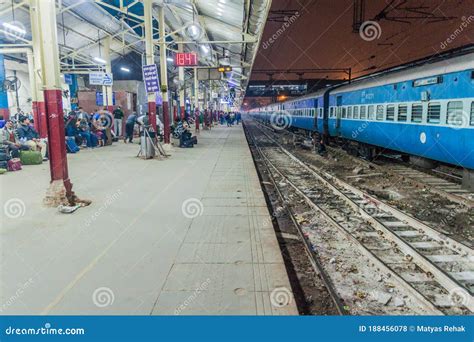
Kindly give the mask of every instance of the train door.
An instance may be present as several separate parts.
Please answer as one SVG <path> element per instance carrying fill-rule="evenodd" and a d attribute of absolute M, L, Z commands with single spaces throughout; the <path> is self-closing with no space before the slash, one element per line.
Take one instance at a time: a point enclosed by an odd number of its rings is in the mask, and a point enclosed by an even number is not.
<path fill-rule="evenodd" d="M 314 117 L 314 130 L 317 130 L 318 124 L 318 108 L 319 110 L 318 103 L 318 99 L 315 99 L 314 101 L 314 105 L 310 107 L 315 108 L 313 109 L 314 111 L 313 115 Z"/>
<path fill-rule="evenodd" d="M 336 125 L 335 123 L 336 135 L 338 136 L 340 135 L 340 131 L 342 114 L 342 96 L 337 96 L 336 99 Z"/>

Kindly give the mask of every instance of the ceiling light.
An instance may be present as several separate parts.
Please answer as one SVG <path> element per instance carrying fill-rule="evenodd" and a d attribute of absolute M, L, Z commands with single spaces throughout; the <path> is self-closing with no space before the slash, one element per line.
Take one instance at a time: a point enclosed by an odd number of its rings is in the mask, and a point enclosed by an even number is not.
<path fill-rule="evenodd" d="M 169 57 L 167 57 L 167 61 L 169 62 L 173 62 L 174 61 L 173 58 Z"/>
<path fill-rule="evenodd" d="M 202 36 L 203 32 L 202 28 L 196 23 L 195 22 L 191 22 L 185 27 L 184 31 L 187 37 L 193 40 L 197 40 Z"/>
<path fill-rule="evenodd" d="M 2 25 L 7 29 L 18 33 L 22 35 L 25 35 L 26 33 L 25 29 L 22 28 L 18 26 L 14 25 L 10 23 L 4 22 Z"/>
<path fill-rule="evenodd" d="M 94 60 L 99 63 L 106 64 L 107 62 L 103 59 L 99 57 L 94 57 Z"/>
<path fill-rule="evenodd" d="M 125 67 L 121 67 L 120 69 L 125 72 L 130 72 L 130 69 Z"/>
<path fill-rule="evenodd" d="M 206 54 L 209 53 L 209 48 L 205 45 L 201 45 L 201 47 L 202 51 Z"/>

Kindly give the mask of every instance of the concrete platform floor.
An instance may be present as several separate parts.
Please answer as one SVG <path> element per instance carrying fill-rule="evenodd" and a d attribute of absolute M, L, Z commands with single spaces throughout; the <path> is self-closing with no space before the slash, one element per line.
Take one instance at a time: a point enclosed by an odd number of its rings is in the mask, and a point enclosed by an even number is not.
<path fill-rule="evenodd" d="M 283 261 L 247 143 L 241 125 L 232 128 L 222 127 L 200 133 L 198 145 L 193 149 L 174 148 L 172 157 L 166 161 L 137 159 L 138 145 L 116 143 L 112 146 L 69 155 L 69 171 L 76 195 L 92 200 L 93 204 L 72 214 L 61 214 L 56 209 L 43 207 L 41 203 L 49 181 L 49 164 L 27 166 L 21 171 L 0 176 L 2 215 L 0 242 L 1 257 L 0 270 L 0 314 L 86 314 L 179 315 L 192 314 L 215 315 L 292 315 L 297 313 Z"/>

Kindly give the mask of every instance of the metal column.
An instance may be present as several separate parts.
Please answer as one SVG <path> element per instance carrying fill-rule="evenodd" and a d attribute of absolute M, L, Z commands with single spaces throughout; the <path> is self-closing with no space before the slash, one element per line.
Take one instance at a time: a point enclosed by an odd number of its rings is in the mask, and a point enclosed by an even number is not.
<path fill-rule="evenodd" d="M 106 107 L 109 112 L 112 113 L 113 111 L 113 90 L 112 86 L 103 86 L 103 101 L 104 107 Z M 110 51 L 111 37 L 109 36 L 104 39 L 104 60 L 106 61 L 105 68 L 106 73 L 112 74 L 112 71 L 110 53 Z M 111 122 L 112 126 L 113 126 L 113 121 Z"/>
<path fill-rule="evenodd" d="M 74 202 L 74 195 L 68 173 L 68 168 L 65 142 L 63 113 L 58 44 L 57 35 L 56 8 L 55 0 L 34 0 L 35 6 L 39 12 L 39 31 L 32 31 L 33 36 L 41 32 L 40 46 L 41 50 L 41 54 L 42 76 L 44 84 L 44 95 L 46 107 L 50 169 L 51 177 L 51 185 L 45 200 L 46 205 L 56 206 L 67 201 L 71 204 Z"/>
<path fill-rule="evenodd" d="M 179 95 L 180 116 L 182 120 L 185 118 L 185 91 L 184 78 L 185 80 L 184 73 L 184 67 L 179 67 L 178 70 L 179 88 L 180 86 Z M 178 44 L 178 51 L 182 53 L 183 51 L 184 53 L 184 48 L 182 43 Z"/>
<path fill-rule="evenodd" d="M 143 0 L 144 14 L 145 39 L 146 53 L 146 64 L 148 65 L 155 64 L 154 57 L 153 29 L 152 4 L 153 0 Z M 157 131 L 156 116 L 156 93 L 148 93 L 148 105 L 149 121 L 155 132 Z"/>
<path fill-rule="evenodd" d="M 167 69 L 166 40 L 164 7 L 160 7 L 158 11 L 159 11 L 159 26 L 160 48 L 160 65 L 162 92 L 163 102 L 162 100 L 163 115 L 164 137 L 164 143 L 169 145 L 170 141 L 170 125 L 169 102 L 169 94 L 168 90 Z M 164 88 L 167 91 L 163 91 Z"/>
<path fill-rule="evenodd" d="M 32 107 L 34 118 L 36 128 L 41 138 L 46 138 L 48 133 L 47 126 L 46 108 L 45 106 L 43 77 L 42 64 L 42 56 L 41 47 L 42 33 L 40 29 L 40 18 L 38 4 L 38 0 L 30 0 L 30 10 L 31 32 L 36 33 L 32 35 L 33 57 L 33 69 L 35 84 L 36 85 L 31 87 L 32 94 L 35 93 L 35 97 L 32 96 Z"/>
<path fill-rule="evenodd" d="M 195 96 L 194 103 L 194 107 L 195 123 L 196 131 L 199 131 L 200 128 L 199 119 L 200 114 L 199 109 L 199 83 L 197 75 L 197 70 L 198 70 L 195 66 L 194 71 L 194 98 Z"/>
<path fill-rule="evenodd" d="M 1 88 L 0 89 L 0 114 L 5 120 L 9 118 L 9 114 L 8 99 L 7 92 Z M 0 84 L 3 84 L 5 77 L 4 56 L 1 52 L 0 55 Z"/>

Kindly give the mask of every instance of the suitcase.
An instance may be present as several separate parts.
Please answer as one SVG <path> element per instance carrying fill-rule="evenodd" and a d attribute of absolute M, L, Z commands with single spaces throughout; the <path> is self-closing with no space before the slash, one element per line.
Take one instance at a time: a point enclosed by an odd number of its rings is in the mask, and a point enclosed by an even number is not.
<path fill-rule="evenodd" d="M 22 169 L 22 167 L 21 160 L 18 158 L 15 158 L 11 159 L 7 162 L 8 170 L 9 171 L 18 171 Z"/>
<path fill-rule="evenodd" d="M 65 139 L 66 144 L 66 148 L 68 153 L 76 153 L 81 150 L 80 149 L 77 145 L 74 137 L 66 137 L 66 141 Z"/>
<path fill-rule="evenodd" d="M 0 175 L 5 173 L 8 171 L 6 169 L 0 168 Z"/>
<path fill-rule="evenodd" d="M 4 169 L 6 170 L 8 169 L 8 165 L 7 161 L 0 161 L 0 169 Z"/>
<path fill-rule="evenodd" d="M 41 152 L 37 151 L 20 151 L 20 160 L 22 165 L 37 165 L 42 164 L 43 159 L 42 156 Z"/>

